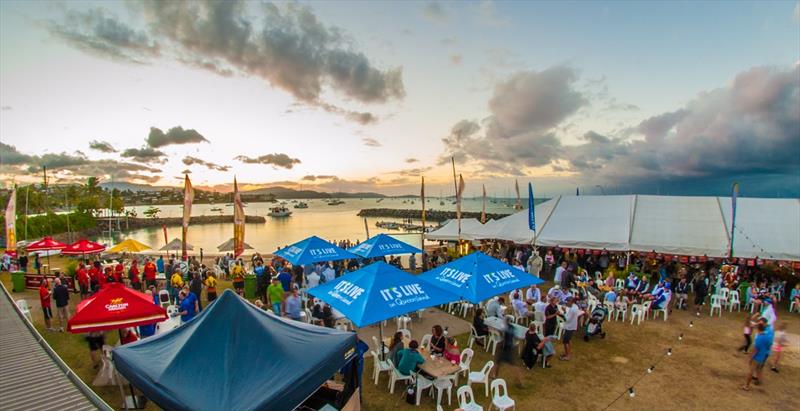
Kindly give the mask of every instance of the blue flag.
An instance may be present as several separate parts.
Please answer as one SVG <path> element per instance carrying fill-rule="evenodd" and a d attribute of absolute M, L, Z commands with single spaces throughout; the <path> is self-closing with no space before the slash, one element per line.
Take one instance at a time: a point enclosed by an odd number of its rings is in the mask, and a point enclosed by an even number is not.
<path fill-rule="evenodd" d="M 529 193 L 528 204 L 528 216 L 529 228 L 534 231 L 536 230 L 535 216 L 534 199 L 532 184 L 529 181 L 528 188 Z"/>

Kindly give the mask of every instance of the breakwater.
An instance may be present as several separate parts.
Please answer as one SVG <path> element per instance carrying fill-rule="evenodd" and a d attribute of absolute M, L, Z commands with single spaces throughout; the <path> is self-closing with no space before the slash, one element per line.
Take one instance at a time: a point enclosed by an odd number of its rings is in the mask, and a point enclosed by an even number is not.
<path fill-rule="evenodd" d="M 112 219 L 112 224 L 119 225 L 119 228 L 124 230 L 154 227 L 182 225 L 182 217 L 150 218 L 129 218 L 121 217 L 117 219 Z M 233 215 L 214 215 L 210 216 L 191 216 L 190 225 L 205 224 L 233 223 Z M 265 217 L 261 216 L 245 215 L 245 223 L 266 223 Z M 107 227 L 109 219 L 105 218 L 98 218 L 98 225 Z"/>
<path fill-rule="evenodd" d="M 421 220 L 421 210 L 415 209 L 401 209 L 379 208 L 360 209 L 358 216 L 363 217 L 382 217 L 391 218 L 414 219 Z M 452 211 L 426 210 L 426 220 L 439 222 L 456 218 L 456 212 Z M 480 219 L 481 212 L 462 212 L 462 218 L 475 218 Z M 486 219 L 498 219 L 506 216 L 509 214 L 486 213 Z"/>

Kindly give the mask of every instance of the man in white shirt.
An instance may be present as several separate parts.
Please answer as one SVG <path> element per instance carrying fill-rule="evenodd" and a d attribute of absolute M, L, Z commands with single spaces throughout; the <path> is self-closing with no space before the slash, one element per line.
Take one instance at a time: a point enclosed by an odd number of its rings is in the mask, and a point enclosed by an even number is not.
<path fill-rule="evenodd" d="M 582 313 L 582 312 L 574 302 L 574 297 L 568 297 L 566 301 L 566 312 L 564 316 L 564 333 L 562 341 L 564 345 L 565 352 L 560 357 L 561 360 L 568 361 L 571 356 L 571 340 L 575 331 L 578 329 L 578 319 Z"/>
<path fill-rule="evenodd" d="M 501 296 L 496 299 L 491 301 L 487 304 L 486 311 L 486 316 L 488 317 L 492 316 L 497 317 L 502 319 L 504 317 L 503 310 L 502 306 L 504 302 L 504 297 Z"/>
<path fill-rule="evenodd" d="M 518 292 L 516 292 L 513 297 L 512 302 L 513 307 L 516 315 L 521 318 L 525 318 L 532 315 L 528 309 L 527 304 L 521 298 Z"/>
<path fill-rule="evenodd" d="M 323 270 L 322 275 L 325 279 L 326 282 L 330 282 L 334 280 L 335 278 L 335 271 L 331 266 L 330 264 L 327 264 Z"/>
<path fill-rule="evenodd" d="M 538 252 L 538 249 L 534 249 L 534 250 L 527 262 L 528 269 L 528 273 L 538 278 L 543 265 L 543 261 L 541 257 Z"/>
<path fill-rule="evenodd" d="M 315 272 L 316 271 L 311 271 L 310 273 L 306 275 L 306 280 L 308 289 L 309 288 L 313 288 L 319 285 L 320 279 L 320 275 Z"/>
<path fill-rule="evenodd" d="M 541 299 L 541 291 L 536 285 L 532 285 L 527 291 L 526 289 L 526 294 L 525 298 L 528 303 L 529 304 L 533 304 L 540 301 Z"/>
<path fill-rule="evenodd" d="M 533 304 L 534 310 L 535 311 L 544 313 L 546 308 L 548 304 L 544 299 L 545 298 L 541 298 L 541 299 Z"/>
<path fill-rule="evenodd" d="M 554 280 L 553 279 L 554 284 L 561 284 L 561 281 L 564 270 L 565 272 L 567 267 L 567 263 L 566 261 L 562 261 L 560 266 L 556 269 L 555 273 Z"/>

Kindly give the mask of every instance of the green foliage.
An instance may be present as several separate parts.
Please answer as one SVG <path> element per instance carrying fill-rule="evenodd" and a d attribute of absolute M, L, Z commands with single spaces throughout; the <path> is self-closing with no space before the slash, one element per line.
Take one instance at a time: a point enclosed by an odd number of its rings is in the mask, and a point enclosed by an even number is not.
<path fill-rule="evenodd" d="M 66 275 L 72 277 L 74 277 L 76 274 L 78 264 L 78 260 L 76 259 L 70 259 L 66 264 L 65 269 Z"/>
<path fill-rule="evenodd" d="M 158 214 L 161 210 L 159 208 L 155 207 L 149 207 L 148 209 L 143 212 L 143 215 L 150 218 L 156 218 Z"/>
<path fill-rule="evenodd" d="M 68 226 L 67 221 L 69 218 L 69 229 L 74 232 L 96 227 L 96 218 L 91 213 L 85 212 L 75 212 L 67 214 L 59 214 L 49 213 L 48 215 L 32 216 L 26 219 L 26 215 L 18 216 L 16 223 L 17 240 L 24 240 L 26 221 L 27 219 L 27 239 L 38 239 L 44 236 L 68 232 Z M 4 216 L 0 216 L 0 225 L 5 226 Z"/>

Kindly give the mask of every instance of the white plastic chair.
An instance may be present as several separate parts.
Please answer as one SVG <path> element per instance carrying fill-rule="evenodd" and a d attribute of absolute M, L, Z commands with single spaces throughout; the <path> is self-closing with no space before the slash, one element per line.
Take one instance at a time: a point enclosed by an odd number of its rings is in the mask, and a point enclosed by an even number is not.
<path fill-rule="evenodd" d="M 631 307 L 631 316 L 630 314 L 631 321 L 631 325 L 633 325 L 634 321 L 638 321 L 636 325 L 640 325 L 642 321 L 643 317 L 645 313 L 641 304 L 633 304 Z"/>
<path fill-rule="evenodd" d="M 448 397 L 448 406 L 452 405 L 452 389 L 455 384 L 456 375 L 451 375 L 438 378 L 433 382 L 433 386 L 436 390 L 436 405 L 440 407 L 442 394 L 446 389 Z M 431 391 L 431 395 L 433 395 L 433 388 Z"/>
<path fill-rule="evenodd" d="M 716 308 L 718 311 L 718 316 L 722 317 L 721 316 L 722 308 L 722 301 L 721 296 L 717 295 L 712 295 L 711 297 L 711 301 L 710 316 L 713 316 L 713 313 Z"/>
<path fill-rule="evenodd" d="M 615 319 L 614 314 L 615 316 L 615 304 L 616 303 L 605 300 L 603 304 L 607 310 L 608 312 L 608 317 L 609 321 L 613 321 Z"/>
<path fill-rule="evenodd" d="M 403 333 L 404 338 L 411 339 L 411 332 L 407 329 L 400 329 L 396 331 Z"/>
<path fill-rule="evenodd" d="M 433 381 L 421 376 L 417 374 L 411 378 L 413 384 L 416 384 L 416 405 L 419 406 L 422 393 L 423 390 L 433 387 L 434 383 Z"/>
<path fill-rule="evenodd" d="M 391 367 L 390 378 L 389 382 L 390 394 L 394 394 L 394 386 L 397 381 L 412 381 L 412 375 L 404 375 L 399 372 L 396 368 L 392 360 L 393 359 L 387 359 L 386 362 Z"/>
<path fill-rule="evenodd" d="M 496 379 L 491 382 L 492 402 L 490 409 L 496 408 L 500 411 L 504 411 L 510 409 L 515 409 L 515 401 L 508 396 L 508 391 L 505 379 Z"/>
<path fill-rule="evenodd" d="M 410 329 L 412 324 L 411 316 L 403 315 L 402 316 L 398 316 L 396 319 L 397 327 L 398 330 L 405 328 Z"/>
<path fill-rule="evenodd" d="M 32 318 L 30 308 L 27 301 L 23 299 L 16 301 L 16 304 L 19 309 L 22 313 L 27 319 L 28 321 L 32 323 Z"/>
<path fill-rule="evenodd" d="M 729 294 L 728 301 L 728 308 L 730 312 L 732 312 L 735 306 L 738 312 L 742 311 L 741 310 L 741 303 L 739 298 L 739 294 L 736 292 L 732 292 Z"/>
<path fill-rule="evenodd" d="M 430 351 L 430 343 L 432 338 L 432 334 L 425 334 L 420 341 L 419 346 L 424 348 L 425 350 Z"/>
<path fill-rule="evenodd" d="M 457 391 L 457 395 L 459 400 L 459 408 L 465 411 L 483 411 L 483 407 L 475 403 L 474 395 L 470 385 L 460 387 Z"/>
<path fill-rule="evenodd" d="M 474 305 L 468 302 L 465 301 L 461 303 L 461 315 L 462 317 L 466 317 L 470 309 L 471 310 L 474 306 Z"/>
<path fill-rule="evenodd" d="M 388 361 L 381 361 L 380 357 L 375 351 L 371 351 L 373 358 L 373 363 L 374 365 L 373 370 L 373 374 L 374 384 L 377 385 L 379 381 L 381 371 L 382 372 L 391 372 L 392 368 Z"/>
<path fill-rule="evenodd" d="M 652 316 L 654 319 L 657 318 L 659 313 L 663 314 L 663 318 L 666 322 L 668 318 L 668 309 L 669 311 L 668 305 L 668 301 L 664 304 L 664 308 L 656 309 L 651 310 Z"/>
<path fill-rule="evenodd" d="M 479 340 L 484 344 L 484 347 L 487 343 L 486 335 L 482 336 L 478 336 L 476 330 L 474 326 L 470 325 L 471 330 L 470 331 L 470 335 L 468 343 L 468 348 L 472 348 L 474 341 Z"/>
<path fill-rule="evenodd" d="M 470 372 L 470 368 L 471 362 L 474 356 L 474 352 L 471 348 L 466 348 L 461 352 L 459 364 L 460 369 L 454 376 L 454 382 L 456 386 L 458 383 L 458 376 L 463 373 L 467 377 Z"/>
<path fill-rule="evenodd" d="M 172 317 L 178 315 L 179 311 L 180 312 L 178 307 L 174 305 L 170 305 L 166 307 L 166 311 L 169 317 Z"/>
<path fill-rule="evenodd" d="M 792 301 L 790 305 L 789 310 L 790 313 L 796 310 L 799 312 L 800 312 L 800 303 L 797 301 Z"/>
<path fill-rule="evenodd" d="M 468 375 L 468 384 L 470 387 L 473 383 L 477 384 L 481 384 L 481 383 L 485 385 L 485 394 L 487 398 L 489 395 L 489 374 L 491 370 L 494 365 L 494 361 L 488 361 L 481 370 L 482 371 L 470 372 Z"/>
<path fill-rule="evenodd" d="M 493 356 L 496 354 L 497 345 L 502 343 L 504 337 L 495 331 L 489 333 L 489 337 L 488 342 L 485 347 L 487 352 L 491 351 Z"/>
<path fill-rule="evenodd" d="M 623 279 L 616 279 L 615 282 L 615 288 L 618 289 L 623 289 L 625 286 L 625 280 Z"/>
<path fill-rule="evenodd" d="M 614 313 L 615 319 L 619 319 L 621 316 L 621 321 L 625 322 L 628 310 L 628 305 L 626 301 L 621 297 L 617 297 L 620 298 L 616 302 L 614 306 Z"/>

